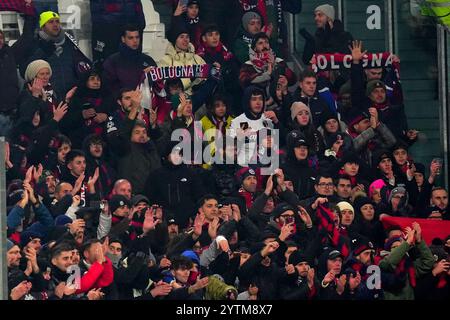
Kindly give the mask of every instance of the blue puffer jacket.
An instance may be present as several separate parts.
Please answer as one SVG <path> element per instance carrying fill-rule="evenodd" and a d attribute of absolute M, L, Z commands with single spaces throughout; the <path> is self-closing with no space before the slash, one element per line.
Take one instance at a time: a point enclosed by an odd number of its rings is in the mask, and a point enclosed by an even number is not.
<path fill-rule="evenodd" d="M 102 23 L 115 24 L 125 24 L 130 23 L 137 24 L 140 29 L 145 29 L 145 20 L 141 0 L 91 0 L 90 3 L 91 17 L 93 25 Z"/>

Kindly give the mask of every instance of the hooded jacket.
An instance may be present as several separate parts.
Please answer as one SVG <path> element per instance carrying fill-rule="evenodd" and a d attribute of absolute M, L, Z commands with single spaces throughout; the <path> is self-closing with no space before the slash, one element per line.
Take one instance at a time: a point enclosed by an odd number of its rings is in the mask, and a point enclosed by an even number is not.
<path fill-rule="evenodd" d="M 294 146 L 287 143 L 287 158 L 285 163 L 282 167 L 283 171 L 289 178 L 293 182 L 294 190 L 297 194 L 300 200 L 308 198 L 314 195 L 315 191 L 314 187 L 315 183 L 315 178 L 318 172 L 316 167 L 312 163 L 311 159 L 297 160 L 295 155 Z"/>
<path fill-rule="evenodd" d="M 147 180 L 144 194 L 150 199 L 151 203 L 157 203 L 174 213 L 175 219 L 179 224 L 181 229 L 187 225 L 189 217 L 194 216 L 197 211 L 196 203 L 205 192 L 202 184 L 198 176 L 194 175 L 193 171 L 184 164 L 174 165 L 166 160 L 162 167 L 151 173 Z"/>
<path fill-rule="evenodd" d="M 109 116 L 113 112 L 114 103 L 110 97 L 110 95 L 105 89 L 104 84 L 102 84 L 102 88 L 97 90 L 87 88 L 86 83 L 91 73 L 88 73 L 82 77 L 73 98 L 72 99 L 69 106 L 68 112 L 61 121 L 61 129 L 62 133 L 69 137 L 72 143 L 72 148 L 80 148 L 85 137 L 90 134 L 104 135 L 106 132 L 106 125 L 107 121 L 99 124 L 95 122 L 92 118 L 88 119 L 84 119 L 82 113 L 83 110 L 91 108 L 95 109 L 96 113 L 103 113 Z"/>
<path fill-rule="evenodd" d="M 159 61 L 158 66 L 162 67 L 169 66 L 185 66 L 198 65 L 205 64 L 205 61 L 199 55 L 195 54 L 195 49 L 192 43 L 189 43 L 188 52 L 178 51 L 173 44 L 169 43 L 166 49 L 166 52 L 162 59 Z M 192 88 L 197 85 L 198 85 L 206 79 L 198 78 L 192 79 L 184 78 L 180 80 L 182 80 L 185 92 L 192 96 Z"/>
<path fill-rule="evenodd" d="M 230 127 L 230 137 L 237 137 L 238 141 L 245 140 L 245 145 L 238 150 L 238 163 L 243 166 L 247 166 L 250 158 L 251 160 L 257 151 L 259 131 L 265 128 L 272 129 L 277 128 L 272 121 L 264 115 L 265 107 L 265 94 L 263 90 L 254 86 L 250 86 L 244 91 L 244 95 L 242 101 L 242 105 L 244 112 L 233 120 Z M 250 103 L 252 92 L 259 92 L 263 97 L 263 107 L 261 112 L 257 114 L 253 114 L 250 110 Z M 245 129 L 246 126 L 252 134 L 248 137 L 238 134 L 239 129 Z"/>

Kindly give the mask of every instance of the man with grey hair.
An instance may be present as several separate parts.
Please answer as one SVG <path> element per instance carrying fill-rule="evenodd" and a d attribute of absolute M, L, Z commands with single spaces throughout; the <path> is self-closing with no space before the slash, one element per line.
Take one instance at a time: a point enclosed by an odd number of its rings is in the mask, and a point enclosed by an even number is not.
<path fill-rule="evenodd" d="M 315 8 L 314 13 L 314 17 L 317 28 L 314 37 L 304 28 L 300 29 L 300 33 L 305 39 L 305 44 L 303 56 L 303 61 L 305 64 L 309 64 L 312 57 L 315 53 L 350 53 L 348 46 L 352 43 L 353 37 L 350 33 L 344 30 L 343 24 L 340 20 L 336 19 L 336 12 L 334 7 L 329 4 L 323 4 Z"/>

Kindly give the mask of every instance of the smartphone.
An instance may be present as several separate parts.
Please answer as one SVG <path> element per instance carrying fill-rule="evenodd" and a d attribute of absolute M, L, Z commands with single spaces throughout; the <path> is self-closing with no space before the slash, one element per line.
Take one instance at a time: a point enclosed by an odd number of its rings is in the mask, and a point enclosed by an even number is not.
<path fill-rule="evenodd" d="M 187 6 L 189 0 L 179 0 L 179 4 L 182 6 Z"/>
<path fill-rule="evenodd" d="M 285 224 L 289 224 L 295 221 L 294 217 L 287 217 L 283 220 L 285 220 Z"/>

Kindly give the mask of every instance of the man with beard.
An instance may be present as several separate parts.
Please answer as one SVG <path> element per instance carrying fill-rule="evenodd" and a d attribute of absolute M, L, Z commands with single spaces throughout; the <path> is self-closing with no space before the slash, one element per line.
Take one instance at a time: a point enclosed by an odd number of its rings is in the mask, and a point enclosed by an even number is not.
<path fill-rule="evenodd" d="M 351 240 L 353 250 L 352 252 L 352 256 L 346 263 L 347 268 L 345 269 L 345 273 L 351 277 L 346 279 L 348 280 L 354 285 L 359 282 L 360 283 L 354 290 L 350 292 L 352 299 L 359 300 L 381 300 L 383 297 L 383 291 L 381 288 L 381 283 L 377 288 L 377 283 L 368 278 L 374 273 L 368 273 L 368 267 L 375 264 L 374 256 L 375 254 L 375 249 L 373 244 L 366 238 L 361 236 Z M 374 288 L 369 289 L 368 284 L 374 285 Z M 383 282 L 380 274 L 377 279 Z"/>
<path fill-rule="evenodd" d="M 161 167 L 159 154 L 155 142 L 149 136 L 146 123 L 138 118 L 138 113 L 140 106 L 138 103 L 133 103 L 129 113 L 118 133 L 112 134 L 111 138 L 115 147 L 114 151 L 118 158 L 118 175 L 123 178 L 127 179 L 131 184 L 135 193 L 141 195 L 144 191 L 145 183 L 151 172 Z"/>
<path fill-rule="evenodd" d="M 344 26 L 342 22 L 336 18 L 335 9 L 332 5 L 324 4 L 315 8 L 314 13 L 314 18 L 317 28 L 314 37 L 304 28 L 300 29 L 300 33 L 305 39 L 305 46 L 303 52 L 303 61 L 306 65 L 309 64 L 314 53 L 333 53 L 337 52 L 344 53 L 349 53 L 348 46 L 353 39 L 352 35 L 348 32 L 344 30 Z"/>
<path fill-rule="evenodd" d="M 315 276 L 315 270 L 310 265 L 310 259 L 298 250 L 296 250 L 290 254 L 288 264 L 293 266 L 295 268 L 295 272 L 289 275 L 289 279 L 281 291 L 283 300 L 308 300 L 316 298 L 318 295 L 318 290 L 320 286 Z"/>
<path fill-rule="evenodd" d="M 239 79 L 242 87 L 245 88 L 251 84 L 256 85 L 262 88 L 267 92 L 272 80 L 273 81 L 278 81 L 278 78 L 282 78 L 282 85 L 292 86 L 296 82 L 296 77 L 293 71 L 288 68 L 284 60 L 277 58 L 271 48 L 269 41 L 269 37 L 265 33 L 261 32 L 255 35 L 250 48 L 249 49 L 249 60 L 245 62 L 240 71 Z"/>

